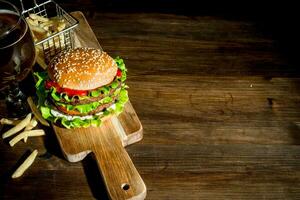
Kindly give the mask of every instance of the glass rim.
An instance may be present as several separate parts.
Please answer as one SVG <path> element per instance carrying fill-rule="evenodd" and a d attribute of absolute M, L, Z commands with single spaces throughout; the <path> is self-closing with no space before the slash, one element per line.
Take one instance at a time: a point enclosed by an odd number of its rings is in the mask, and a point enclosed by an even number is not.
<path fill-rule="evenodd" d="M 25 29 L 20 36 L 16 40 L 9 44 L 3 45 L 5 46 L 0 46 L 0 50 L 2 50 L 10 47 L 19 42 L 24 36 L 28 30 L 28 26 L 23 16 L 17 7 L 13 4 L 4 0 L 0 0 L 0 3 L 6 3 L 13 7 L 18 15 L 18 20 L 14 25 L 14 26 L 7 31 L 6 30 L 5 34 L 0 35 L 0 39 L 5 36 L 10 34 L 12 32 L 20 25 L 22 21 L 24 21 Z"/>
<path fill-rule="evenodd" d="M 0 0 L 0 3 L 4 3 L 7 4 L 13 8 L 14 10 L 18 15 L 18 19 L 17 23 L 14 24 L 10 29 L 6 31 L 1 34 L 0 33 L 0 38 L 5 37 L 3 36 L 7 35 L 13 31 L 20 23 L 22 19 L 22 16 L 18 8 L 13 4 L 9 2 L 4 0 Z"/>

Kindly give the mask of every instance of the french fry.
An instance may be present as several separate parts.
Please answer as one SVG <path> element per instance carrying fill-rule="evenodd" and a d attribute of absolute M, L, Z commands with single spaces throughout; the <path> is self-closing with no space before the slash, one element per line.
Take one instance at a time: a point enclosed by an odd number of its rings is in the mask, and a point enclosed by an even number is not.
<path fill-rule="evenodd" d="M 38 26 L 38 21 L 36 20 L 30 19 L 32 18 L 27 17 L 26 20 L 29 25 L 34 26 Z"/>
<path fill-rule="evenodd" d="M 45 135 L 45 134 L 44 130 L 40 129 L 38 129 L 34 130 L 24 131 L 22 132 L 11 140 L 10 139 L 9 143 L 11 147 L 15 145 L 18 142 L 26 137 L 32 137 L 41 136 Z"/>
<path fill-rule="evenodd" d="M 3 117 L 0 121 L 0 124 L 5 125 L 16 125 L 21 121 L 19 120 L 12 120 L 4 118 Z"/>
<path fill-rule="evenodd" d="M 39 65 L 40 66 L 45 70 L 47 69 L 47 64 L 46 64 L 44 59 L 43 56 L 44 55 L 38 55 L 36 61 L 37 59 L 37 62 Z M 36 47 L 38 50 L 37 46 Z M 38 46 L 40 46 L 39 44 Z"/>
<path fill-rule="evenodd" d="M 49 26 L 46 26 L 42 27 L 42 28 L 47 31 L 47 34 L 49 30 Z"/>
<path fill-rule="evenodd" d="M 54 23 L 54 21 L 53 20 L 49 20 L 49 21 L 41 23 L 40 25 L 43 29 L 43 27 L 48 27 L 53 25 Z"/>
<path fill-rule="evenodd" d="M 33 38 L 34 42 L 36 42 L 38 40 L 35 34 L 35 32 L 31 31 Z"/>
<path fill-rule="evenodd" d="M 31 31 L 36 32 L 40 34 L 46 34 L 47 32 L 47 31 L 39 26 L 35 26 L 29 25 L 29 26 L 31 30 Z"/>
<path fill-rule="evenodd" d="M 33 34 L 33 38 L 34 42 L 37 42 L 38 40 Z"/>
<path fill-rule="evenodd" d="M 25 128 L 24 130 L 27 131 L 31 130 L 35 127 L 36 127 L 38 123 L 35 118 L 36 117 L 33 117 L 30 122 Z M 26 144 L 28 137 L 29 136 L 23 138 L 23 139 Z"/>
<path fill-rule="evenodd" d="M 10 81 L 10 80 L 14 80 L 15 79 L 15 75 L 13 75 L 9 76 L 3 77 L 3 80 Z"/>
<path fill-rule="evenodd" d="M 45 17 L 40 16 L 36 14 L 31 14 L 28 16 L 32 19 L 36 20 L 40 22 L 45 22 L 49 21 L 49 19 Z"/>
<path fill-rule="evenodd" d="M 12 178 L 17 178 L 23 175 L 23 174 L 33 163 L 38 153 L 37 149 L 36 151 L 35 149 L 26 159 L 17 169 L 12 175 Z"/>
<path fill-rule="evenodd" d="M 63 22 L 59 22 L 57 28 L 58 31 L 62 31 L 65 27 L 67 25 Z"/>
<path fill-rule="evenodd" d="M 31 119 L 31 113 L 29 113 L 22 121 L 12 128 L 5 132 L 2 136 L 3 140 L 4 139 L 11 136 L 15 134 L 27 126 L 28 122 L 29 123 Z"/>

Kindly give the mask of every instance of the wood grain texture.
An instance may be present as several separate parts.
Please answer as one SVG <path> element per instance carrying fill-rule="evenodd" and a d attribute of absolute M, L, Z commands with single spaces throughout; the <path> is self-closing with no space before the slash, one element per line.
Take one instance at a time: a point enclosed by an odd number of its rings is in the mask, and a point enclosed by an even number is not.
<path fill-rule="evenodd" d="M 263 32 L 256 22 L 212 16 L 191 16 L 150 13 L 97 13 L 88 20 L 103 49 L 113 56 L 124 57 L 128 72 L 129 97 L 142 123 L 144 136 L 142 141 L 125 148 L 147 185 L 147 200 L 188 199 L 195 200 L 202 199 L 246 199 L 300 199 L 300 150 L 299 146 L 300 140 L 299 130 L 300 120 L 299 102 L 300 80 L 299 65 L 292 62 L 286 57 L 278 41 Z M 29 139 L 29 144 L 17 144 L 12 150 L 6 143 L 0 140 L 0 199 L 107 199 L 97 171 L 97 166 L 89 155 L 83 163 L 70 163 L 62 159 L 54 139 L 50 131 L 47 140 L 41 141 L 37 138 Z M 17 181 L 5 178 L 28 146 L 40 149 L 41 155 L 23 178 Z M 45 159 L 45 143 L 48 151 L 55 155 Z"/>
<path fill-rule="evenodd" d="M 95 137 L 90 140 L 94 143 L 93 151 L 95 155 L 99 168 L 103 178 L 110 198 L 113 199 L 144 200 L 146 196 L 146 187 L 142 179 L 130 158 L 126 151 L 123 147 L 119 138 L 118 134 L 116 130 L 110 130 L 113 125 L 109 119 L 103 125 L 106 130 L 102 135 L 96 134 L 102 137 Z"/>
<path fill-rule="evenodd" d="M 74 46 L 77 47 L 87 47 L 99 49 L 103 49 L 102 48 L 97 39 L 94 33 L 83 14 L 84 13 L 78 12 L 74 12 L 70 14 L 75 17 L 79 22 L 78 26 L 74 29 Z"/>

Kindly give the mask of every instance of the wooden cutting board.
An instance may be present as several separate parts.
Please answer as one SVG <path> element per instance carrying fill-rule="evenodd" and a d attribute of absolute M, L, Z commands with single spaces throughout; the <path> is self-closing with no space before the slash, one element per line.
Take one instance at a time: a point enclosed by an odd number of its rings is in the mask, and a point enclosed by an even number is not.
<path fill-rule="evenodd" d="M 95 156 L 100 171 L 104 180 L 109 195 L 111 199 L 134 199 L 138 200 L 146 198 L 146 187 L 142 179 L 124 148 L 124 146 L 134 143 L 142 139 L 142 126 L 138 117 L 130 102 L 127 102 L 124 111 L 118 116 L 113 116 L 103 122 L 101 127 L 94 128 L 96 127 L 73 129 L 67 129 L 53 125 L 54 131 L 57 137 L 63 153 L 67 160 L 71 162 L 76 162 L 84 159 L 86 155 L 92 152 Z M 75 31 L 75 47 L 85 46 L 86 47 L 101 48 L 92 30 L 81 12 L 70 13 L 79 20 L 79 25 Z"/>

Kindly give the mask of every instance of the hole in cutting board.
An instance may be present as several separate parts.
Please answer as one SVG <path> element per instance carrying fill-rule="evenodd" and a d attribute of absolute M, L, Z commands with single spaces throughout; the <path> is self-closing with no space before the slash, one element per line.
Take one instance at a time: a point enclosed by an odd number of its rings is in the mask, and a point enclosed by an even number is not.
<path fill-rule="evenodd" d="M 130 189 L 130 185 L 126 183 L 123 183 L 125 184 L 121 184 L 123 185 L 121 186 L 123 190 L 128 191 L 126 190 Z"/>

